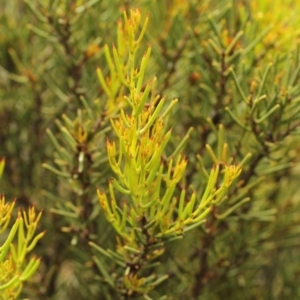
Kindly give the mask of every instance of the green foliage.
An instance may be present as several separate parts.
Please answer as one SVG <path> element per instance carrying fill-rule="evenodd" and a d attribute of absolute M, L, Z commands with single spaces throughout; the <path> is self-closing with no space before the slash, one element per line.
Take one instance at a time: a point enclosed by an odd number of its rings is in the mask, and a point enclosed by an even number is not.
<path fill-rule="evenodd" d="M 293 299 L 300 297 L 298 256 L 299 190 L 298 184 L 299 168 L 299 74 L 300 70 L 297 7 L 292 0 L 283 4 L 279 1 L 201 0 L 140 1 L 10 0 L 0 10 L 0 156 L 6 158 L 6 168 L 0 188 L 9 197 L 17 197 L 19 201 L 9 204 L 1 197 L 4 232 L 1 236 L 0 263 L 11 268 L 9 277 L 0 279 L 0 289 L 9 285 L 9 292 L 20 293 L 20 297 L 34 299 Z M 44 209 L 41 227 L 47 229 L 47 239 L 39 240 L 43 234 L 35 234 L 38 219 L 33 208 Z M 13 226 L 8 224 L 14 205 L 30 206 L 28 214 L 20 211 Z M 23 260 L 25 254 L 34 248 L 42 259 Z M 40 264 L 39 268 L 29 285 L 22 285 Z M 0 164 L 0 176 L 3 171 L 4 159 Z"/>
<path fill-rule="evenodd" d="M 15 205 L 15 201 L 11 203 L 7 203 L 2 193 L 0 196 L 0 236 L 7 235 L 3 240 L 1 237 L 0 256 L 0 299 L 6 300 L 11 299 L 16 299 L 22 290 L 23 282 L 27 281 L 36 271 L 40 263 L 40 258 L 32 257 L 27 261 L 27 256 L 28 252 L 32 251 L 39 240 L 44 236 L 45 232 L 43 232 L 35 236 L 37 225 L 41 217 L 41 212 L 37 216 L 34 207 L 30 208 L 27 213 L 24 210 L 21 214 L 20 210 L 16 219 L 10 230 L 8 230 L 10 223 L 12 212 Z M 4 159 L 2 159 L 0 163 L 0 179 L 4 168 Z M 17 239 L 16 244 L 14 241 Z"/>
<path fill-rule="evenodd" d="M 124 71 L 120 63 L 120 54 L 114 47 L 113 52 L 115 69 L 122 83 L 128 89 L 128 95 L 123 95 L 130 108 L 127 115 L 122 108 L 118 120 L 111 120 L 112 126 L 118 138 L 118 148 L 115 142 L 107 141 L 107 148 L 109 163 L 118 179 L 111 178 L 109 185 L 110 202 L 104 192 L 98 191 L 99 201 L 107 219 L 117 232 L 119 237 L 116 252 L 108 252 L 93 243 L 89 243 L 99 251 L 101 255 L 107 256 L 124 269 L 123 283 L 118 287 L 114 281 L 120 281 L 120 277 L 113 279 L 104 269 L 100 257 L 95 259 L 100 271 L 110 285 L 126 297 L 132 297 L 141 294 L 149 299 L 148 293 L 164 280 L 168 278 L 167 273 L 157 277 L 153 271 L 160 257 L 164 252 L 166 243 L 182 238 L 184 233 L 204 223 L 206 215 L 212 210 L 213 205 L 217 205 L 224 200 L 227 190 L 240 173 L 239 167 L 225 165 L 223 179 L 217 187 L 217 180 L 220 175 L 220 168 L 218 161 L 208 177 L 207 185 L 200 201 L 196 201 L 197 193 L 193 192 L 188 203 L 185 198 L 186 192 L 185 187 L 176 198 L 174 192 L 183 175 L 188 161 L 179 152 L 178 148 L 167 158 L 163 154 L 171 136 L 171 130 L 167 130 L 164 123 L 170 114 L 177 100 L 171 101 L 168 107 L 162 112 L 165 101 L 153 93 L 149 96 L 150 91 L 155 91 L 155 78 L 141 91 L 150 54 L 151 48 L 148 48 L 139 66 L 136 65 L 136 55 L 148 22 L 148 16 L 145 20 L 140 33 L 136 32 L 140 26 L 141 13 L 137 10 L 130 10 L 130 16 L 124 11 L 124 24 L 121 31 L 124 36 L 122 48 L 126 50 L 128 62 Z M 122 198 L 123 204 L 118 203 L 115 190 L 128 197 Z M 100 80 L 105 87 L 105 82 Z"/>

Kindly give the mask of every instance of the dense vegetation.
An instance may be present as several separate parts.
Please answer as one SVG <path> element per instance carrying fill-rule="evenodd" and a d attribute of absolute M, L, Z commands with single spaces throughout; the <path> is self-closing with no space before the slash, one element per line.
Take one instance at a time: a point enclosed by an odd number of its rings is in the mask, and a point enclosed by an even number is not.
<path fill-rule="evenodd" d="M 6 194 L 0 198 L 0 290 L 0 299 L 113 299 L 296 299 L 300 297 L 299 234 L 299 170 L 300 96 L 299 9 L 297 1 L 189 0 L 140 1 L 102 0 L 11 0 L 0 3 L 0 157 L 4 158 L 0 163 L 0 192 Z"/>

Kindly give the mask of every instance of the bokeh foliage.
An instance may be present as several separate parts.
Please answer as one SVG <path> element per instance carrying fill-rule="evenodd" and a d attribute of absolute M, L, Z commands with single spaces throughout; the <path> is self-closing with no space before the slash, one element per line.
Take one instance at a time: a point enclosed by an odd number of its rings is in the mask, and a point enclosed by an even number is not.
<path fill-rule="evenodd" d="M 88 1 L 62 0 L 11 0 L 0 3 L 0 157 L 5 157 L 6 165 L 0 188 L 7 198 L 18 198 L 16 205 L 24 207 L 32 205 L 44 211 L 39 226 L 48 232 L 34 250 L 43 258 L 35 277 L 23 289 L 23 298 L 40 299 L 161 299 L 212 299 L 295 299 L 299 297 L 299 183 L 299 104 L 300 94 L 299 81 L 300 63 L 298 35 L 300 6 L 296 1 L 188 0 L 143 1 L 93 0 Z M 113 155 L 111 145 L 121 139 L 120 124 L 130 120 L 131 109 L 124 97 L 133 97 L 132 87 L 121 74 L 132 74 L 142 66 L 144 60 L 143 79 L 135 87 L 143 94 L 149 93 L 146 108 L 153 113 L 160 104 L 155 95 L 164 97 L 165 107 L 173 106 L 166 114 L 162 108 L 163 129 L 154 123 L 148 128 L 159 141 L 172 127 L 172 133 L 152 176 L 159 176 L 162 167 L 174 172 L 171 161 L 180 163 L 179 155 L 187 163 L 169 204 L 172 218 L 179 214 L 174 203 L 183 195 L 199 204 L 210 182 L 211 175 L 217 168 L 221 175 L 216 175 L 216 190 L 221 186 L 224 172 L 232 165 L 242 169 L 226 192 L 226 197 L 211 206 L 205 222 L 172 242 L 160 241 L 154 263 L 143 274 L 144 282 L 138 280 L 128 263 L 138 257 L 144 268 L 152 258 L 140 256 L 138 244 L 120 240 L 121 235 L 105 216 L 104 194 L 112 195 L 113 176 L 121 183 L 116 194 L 116 215 L 127 216 L 128 186 L 111 161 L 112 156 L 118 156 L 122 149 Z M 130 38 L 124 39 L 123 16 L 132 7 L 141 9 L 141 26 L 149 18 L 145 34 L 134 57 L 126 48 Z M 169 188 L 166 174 L 160 190 L 161 196 Z M 131 210 L 131 220 L 119 219 L 123 230 L 134 219 Z M 125 157 L 120 168 L 128 173 L 128 161 Z M 164 281 L 155 282 L 157 274 L 162 274 Z M 100 207 L 96 188 L 100 191 Z M 143 286 L 131 293 L 131 288 Z"/>

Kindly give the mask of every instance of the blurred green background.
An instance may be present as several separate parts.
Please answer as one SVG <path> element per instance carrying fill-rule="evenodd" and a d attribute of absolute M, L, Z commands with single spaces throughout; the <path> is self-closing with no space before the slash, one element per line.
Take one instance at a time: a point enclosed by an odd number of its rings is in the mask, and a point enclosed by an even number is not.
<path fill-rule="evenodd" d="M 36 251 L 42 258 L 42 265 L 30 284 L 24 286 L 24 296 L 33 299 L 118 299 L 106 289 L 97 272 L 91 265 L 91 254 L 85 244 L 87 238 L 100 239 L 108 247 L 114 247 L 114 235 L 97 208 L 96 187 L 106 188 L 110 173 L 105 156 L 105 134 L 99 133 L 109 123 L 105 113 L 107 99 L 97 79 L 96 68 L 100 67 L 106 75 L 108 71 L 103 49 L 104 45 L 116 43 L 117 22 L 122 18 L 122 10 L 131 7 L 139 7 L 144 15 L 151 14 L 143 49 L 152 44 L 151 66 L 147 71 L 148 77 L 158 76 L 157 93 L 166 96 L 167 101 L 178 98 L 179 104 L 174 116 L 169 122 L 175 133 L 170 147 L 175 148 L 190 127 L 195 127 L 184 151 L 189 161 L 185 185 L 192 184 L 199 192 L 202 188 L 199 162 L 195 155 L 200 154 L 206 168 L 211 168 L 213 163 L 204 148 L 207 143 L 217 149 L 217 128 L 220 123 L 224 125 L 226 137 L 233 160 L 238 164 L 249 151 L 253 154 L 242 175 L 240 189 L 231 191 L 232 199 L 241 193 L 252 198 L 250 202 L 222 221 L 208 220 L 207 225 L 187 235 L 183 241 L 171 245 L 163 258 L 161 270 L 171 276 L 152 296 L 155 300 L 165 293 L 172 299 L 300 299 L 299 226 L 299 122 L 299 17 L 300 4 L 296 1 L 190 0 L 155 0 L 133 1 L 103 0 L 78 1 L 72 0 L 12 0 L 0 2 L 0 156 L 6 159 L 5 171 L 0 184 L 0 192 L 5 193 L 7 200 L 17 198 L 17 205 L 24 207 L 33 205 L 44 213 L 40 228 L 48 230 L 46 237 L 38 244 Z M 91 122 L 87 148 L 93 162 L 84 165 L 87 171 L 84 178 L 75 178 L 79 150 L 72 152 L 67 146 L 57 123 L 63 122 L 65 116 L 80 123 L 78 110 L 87 109 L 81 99 L 83 95 L 98 117 Z M 264 90 L 268 100 L 280 104 L 283 109 L 263 122 L 256 124 L 246 135 L 225 110 L 227 106 L 235 110 L 243 124 L 248 126 L 252 115 L 247 112 L 229 69 L 234 68 L 244 94 L 250 96 L 263 79 L 270 62 L 274 65 L 268 75 Z M 79 207 L 86 205 L 89 221 L 85 224 L 85 215 L 73 221 L 54 212 L 64 207 L 67 200 Z M 51 130 L 70 156 L 70 165 L 61 165 L 54 160 L 55 147 L 46 132 L 47 128 Z M 230 51 L 226 63 L 213 45 L 226 49 L 241 30 L 243 35 Z M 73 176 L 68 178 L 42 167 L 43 162 Z M 93 229 L 93 236 L 86 238 L 81 227 L 83 223 Z"/>

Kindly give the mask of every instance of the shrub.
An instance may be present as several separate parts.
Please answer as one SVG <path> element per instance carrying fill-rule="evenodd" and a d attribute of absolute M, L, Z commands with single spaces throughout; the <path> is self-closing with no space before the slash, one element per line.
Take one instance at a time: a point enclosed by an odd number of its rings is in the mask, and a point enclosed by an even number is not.
<path fill-rule="evenodd" d="M 15 0 L 6 3 L 0 13 L 1 22 L 0 49 L 1 62 L 0 79 L 1 156 L 6 157 L 6 166 L 0 189 L 9 197 L 17 197 L 16 206 L 31 206 L 44 211 L 38 226 L 48 234 L 42 240 L 43 232 L 37 235 L 26 251 L 33 250 L 43 259 L 24 260 L 36 275 L 22 289 L 21 297 L 36 299 L 182 299 L 296 299 L 300 292 L 297 283 L 299 268 L 296 262 L 298 251 L 298 183 L 299 83 L 298 9 L 294 2 L 244 1 L 175 1 L 51 1 Z M 0 257 L 5 256 L 9 248 L 16 249 L 9 237 L 17 231 L 14 224 L 1 235 Z M 13 278 L 20 284 L 29 278 L 21 268 L 12 268 L 16 274 L 1 279 L 0 290 Z M 5 206 L 5 215 L 9 218 L 14 204 Z M 22 220 L 20 211 L 16 223 L 20 231 Z"/>

